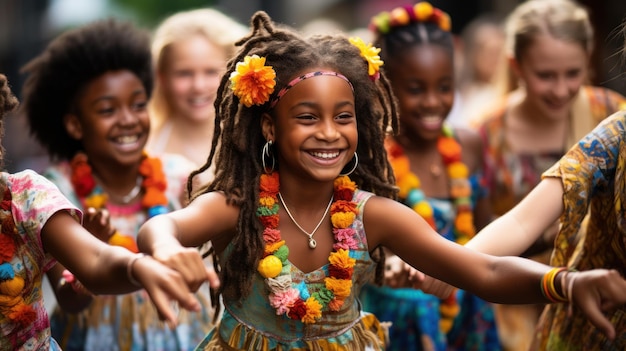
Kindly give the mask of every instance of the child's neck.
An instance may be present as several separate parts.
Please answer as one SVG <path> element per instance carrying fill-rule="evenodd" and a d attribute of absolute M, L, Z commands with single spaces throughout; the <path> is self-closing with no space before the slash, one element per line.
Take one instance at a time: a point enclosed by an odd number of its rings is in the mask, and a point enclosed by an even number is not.
<path fill-rule="evenodd" d="M 301 178 L 295 179 L 295 177 L 283 172 L 280 175 L 280 192 L 289 205 L 302 211 L 316 211 L 321 207 L 325 207 L 333 193 L 333 181 L 328 182 L 308 181 Z"/>
<path fill-rule="evenodd" d="M 90 162 L 92 166 L 92 171 L 95 179 L 109 196 L 109 201 L 120 203 L 128 202 L 123 199 L 132 193 L 134 193 L 138 183 L 141 179 L 141 175 L 139 172 L 139 163 L 135 166 L 115 167 L 98 165 Z M 131 201 L 138 197 L 138 193 Z"/>

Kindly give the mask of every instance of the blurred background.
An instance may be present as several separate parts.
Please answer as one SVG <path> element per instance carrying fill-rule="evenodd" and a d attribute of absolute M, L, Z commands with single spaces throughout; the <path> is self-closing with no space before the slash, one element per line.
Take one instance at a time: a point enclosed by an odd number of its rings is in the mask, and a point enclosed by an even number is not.
<path fill-rule="evenodd" d="M 311 32 L 343 30 L 368 34 L 365 30 L 371 16 L 381 11 L 414 2 L 403 0 L 213 0 L 0 0 L 0 71 L 7 75 L 14 91 L 19 99 L 23 78 L 19 69 L 43 49 L 49 41 L 64 30 L 95 20 L 112 16 L 131 20 L 147 29 L 155 28 L 162 19 L 178 11 L 204 7 L 215 7 L 247 25 L 251 15 L 258 10 L 265 10 L 276 21 Z M 626 68 L 619 60 L 617 52 L 624 44 L 624 39 L 616 32 L 626 13 L 626 1 L 596 0 L 578 1 L 589 8 L 596 35 L 596 46 L 592 60 L 591 83 L 611 88 L 626 95 L 626 83 L 620 77 Z M 40 170 L 47 161 L 42 150 L 32 141 L 21 117 L 7 118 L 3 143 L 5 147 L 5 167 L 12 172 L 28 168 Z M 432 4 L 449 13 L 452 19 L 454 33 L 459 35 L 469 22 L 481 15 L 490 14 L 503 18 L 522 0 L 430 0 Z"/>

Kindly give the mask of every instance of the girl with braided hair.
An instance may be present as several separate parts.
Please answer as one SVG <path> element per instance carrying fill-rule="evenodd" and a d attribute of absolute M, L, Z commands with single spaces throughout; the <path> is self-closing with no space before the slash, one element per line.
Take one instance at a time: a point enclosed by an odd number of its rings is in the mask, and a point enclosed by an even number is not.
<path fill-rule="evenodd" d="M 399 106 L 400 133 L 386 140 L 386 146 L 399 191 L 399 200 L 414 210 L 429 222 L 434 229 L 447 239 L 463 244 L 489 222 L 491 215 L 481 182 L 482 172 L 482 143 L 477 132 L 462 128 L 454 128 L 446 122 L 454 101 L 454 49 L 450 18 L 446 13 L 422 0 L 414 5 L 395 8 L 372 17 L 370 28 L 375 35 L 375 45 L 381 48 L 380 56 L 385 62 L 383 69 L 389 78 Z M 364 309 L 375 314 L 378 318 L 392 321 L 394 326 L 390 331 L 391 343 L 388 350 L 445 349 L 466 350 L 499 350 L 500 348 L 491 304 L 467 292 L 458 291 L 441 299 L 414 288 L 402 279 L 404 265 L 396 256 L 387 255 L 386 273 L 387 279 L 385 286 L 366 285 L 361 296 Z"/>
<path fill-rule="evenodd" d="M 381 68 L 377 49 L 359 39 L 339 35 L 303 37 L 286 28 L 275 26 L 263 11 L 252 16 L 252 33 L 238 42 L 242 48 L 228 65 L 217 94 L 215 132 L 208 162 L 189 177 L 188 188 L 193 184 L 193 178 L 215 163 L 215 179 L 195 191 L 188 207 L 149 219 L 139 230 L 138 243 L 140 250 L 180 272 L 189 280 L 206 279 L 206 269 L 189 266 L 180 254 L 210 241 L 221 280 L 219 289 L 225 309 L 218 325 L 196 349 L 203 350 L 383 350 L 385 346 L 384 328 L 374 316 L 363 311 L 357 297 L 362 286 L 377 274 L 377 281 L 382 280 L 381 247 L 385 247 L 424 273 L 471 291 L 486 299 L 507 303 L 529 303 L 543 300 L 574 301 L 612 338 L 616 332 L 600 311 L 626 302 L 626 282 L 616 271 L 568 272 L 515 257 L 494 257 L 475 252 L 441 237 L 414 211 L 395 201 L 394 176 L 383 146 L 386 130 L 397 132 L 397 114 L 390 85 Z M 574 281 L 570 295 L 563 287 Z M 602 303 L 595 298 L 601 289 L 604 299 Z"/>

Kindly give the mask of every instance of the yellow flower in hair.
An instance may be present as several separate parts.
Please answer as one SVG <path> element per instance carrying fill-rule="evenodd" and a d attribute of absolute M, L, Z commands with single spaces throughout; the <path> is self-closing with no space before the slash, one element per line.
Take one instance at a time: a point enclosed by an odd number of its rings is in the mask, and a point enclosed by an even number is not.
<path fill-rule="evenodd" d="M 355 37 L 350 37 L 349 40 L 351 44 L 359 48 L 362 57 L 367 61 L 368 65 L 368 75 L 374 79 L 378 78 L 379 72 L 379 68 L 384 64 L 379 55 L 380 48 L 373 47 L 371 43 L 366 45 L 361 38 Z"/>
<path fill-rule="evenodd" d="M 271 94 L 274 91 L 276 74 L 271 66 L 265 66 L 266 58 L 255 55 L 245 57 L 243 62 L 238 62 L 235 70 L 230 74 L 231 88 L 234 93 L 247 108 L 253 105 L 261 105 L 268 101 Z"/>

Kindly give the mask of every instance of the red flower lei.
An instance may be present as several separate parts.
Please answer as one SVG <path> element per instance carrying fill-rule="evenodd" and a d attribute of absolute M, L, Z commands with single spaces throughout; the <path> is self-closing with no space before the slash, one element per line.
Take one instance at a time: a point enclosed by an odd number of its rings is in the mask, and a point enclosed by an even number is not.
<path fill-rule="evenodd" d="M 473 214 L 471 204 L 471 185 L 468 179 L 469 173 L 466 165 L 461 162 L 462 148 L 455 138 L 451 127 L 444 125 L 442 132 L 437 142 L 437 148 L 442 157 L 450 182 L 450 194 L 456 210 L 456 217 L 454 221 L 454 233 L 456 242 L 463 245 L 475 235 L 475 229 L 473 221 Z M 402 202 L 413 209 L 419 214 L 436 230 L 432 207 L 427 201 L 426 196 L 420 188 L 420 181 L 416 174 L 410 171 L 410 163 L 401 146 L 389 137 L 385 142 L 385 147 L 396 178 L 396 184 L 399 188 L 399 196 Z M 440 313 L 442 317 L 440 327 L 445 333 L 451 329 L 453 320 L 459 311 L 459 307 L 454 292 L 450 297 L 444 300 L 440 306 Z"/>
<path fill-rule="evenodd" d="M 149 157 L 144 151 L 142 160 L 139 168 L 139 172 L 143 177 L 142 184 L 143 196 L 141 202 L 143 208 L 147 210 L 149 217 L 168 212 L 167 206 L 168 202 L 165 193 L 167 186 L 167 182 L 160 159 Z M 83 153 L 77 153 L 70 163 L 72 169 L 71 182 L 79 198 L 80 198 L 84 208 L 91 207 L 98 209 L 106 207 L 107 196 L 96 182 L 93 176 L 91 167 L 88 162 L 87 156 Z M 133 237 L 116 232 L 109 240 L 109 244 L 116 245 L 124 247 L 133 252 L 138 252 L 137 245 Z"/>
<path fill-rule="evenodd" d="M 334 183 L 334 198 L 330 210 L 335 242 L 329 257 L 329 275 L 325 279 L 325 285 L 311 295 L 307 286 L 304 282 L 294 285 L 291 279 L 291 264 L 288 260 L 289 250 L 281 236 L 278 227 L 279 222 L 278 209 L 279 175 L 275 172 L 261 175 L 260 182 L 259 206 L 257 210 L 257 216 L 264 226 L 263 238 L 265 242 L 265 253 L 258 266 L 259 273 L 265 278 L 269 291 L 269 301 L 271 306 L 276 309 L 276 315 L 285 315 L 289 318 L 306 323 L 316 323 L 325 311 L 338 311 L 351 292 L 352 284 L 352 276 L 356 260 L 350 256 L 350 250 L 358 248 L 355 237 L 356 233 L 353 224 L 358 212 L 357 206 L 352 200 L 356 185 L 346 176 L 338 177 Z"/>
<path fill-rule="evenodd" d="M 0 202 L 0 224 L 1 228 L 0 237 L 0 314 L 9 321 L 20 328 L 26 328 L 35 321 L 37 314 L 31 305 L 26 304 L 23 297 L 25 282 L 24 278 L 15 274 L 12 262 L 17 252 L 17 247 L 16 239 L 18 236 L 17 230 L 11 209 L 12 205 L 12 199 L 11 192 L 4 183 L 0 187 L 2 198 Z"/>

